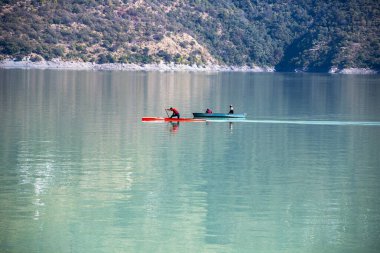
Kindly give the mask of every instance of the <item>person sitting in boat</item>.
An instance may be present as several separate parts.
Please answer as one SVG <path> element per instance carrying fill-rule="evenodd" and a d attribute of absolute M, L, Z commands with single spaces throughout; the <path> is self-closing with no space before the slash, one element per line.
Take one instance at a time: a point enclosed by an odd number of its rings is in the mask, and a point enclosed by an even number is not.
<path fill-rule="evenodd" d="M 207 108 L 205 113 L 208 114 L 212 114 L 212 110 L 208 108 Z"/>
<path fill-rule="evenodd" d="M 232 105 L 230 105 L 229 115 L 230 114 L 234 114 L 234 110 Z"/>
<path fill-rule="evenodd" d="M 175 108 L 171 107 L 168 109 L 166 109 L 173 112 L 173 113 L 170 117 L 170 118 L 177 117 L 179 119 L 180 118 L 180 114 L 178 110 Z"/>

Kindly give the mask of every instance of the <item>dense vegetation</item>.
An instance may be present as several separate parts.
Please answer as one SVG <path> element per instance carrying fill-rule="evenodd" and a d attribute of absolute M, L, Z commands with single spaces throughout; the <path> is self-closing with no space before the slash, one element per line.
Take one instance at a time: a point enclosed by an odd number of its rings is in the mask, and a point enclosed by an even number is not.
<path fill-rule="evenodd" d="M 343 68 L 354 67 L 380 69 L 380 5 L 378 0 L 191 0 L 46 0 L 31 0 L 27 1 L 7 0 L 0 0 L 0 58 L 11 57 L 18 59 L 28 56 L 35 61 L 59 57 L 66 60 L 77 60 L 101 63 L 135 63 L 170 62 L 189 64 L 212 64 L 275 66 L 277 70 L 286 71 L 300 70 L 305 71 L 328 71 L 331 67 Z"/>

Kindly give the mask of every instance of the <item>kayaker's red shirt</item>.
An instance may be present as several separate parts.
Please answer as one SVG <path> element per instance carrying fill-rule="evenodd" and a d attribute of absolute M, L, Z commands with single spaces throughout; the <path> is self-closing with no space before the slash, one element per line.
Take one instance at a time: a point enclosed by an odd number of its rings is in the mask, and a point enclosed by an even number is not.
<path fill-rule="evenodd" d="M 169 110 L 173 111 L 174 114 L 179 114 L 178 110 L 176 108 L 172 108 Z"/>

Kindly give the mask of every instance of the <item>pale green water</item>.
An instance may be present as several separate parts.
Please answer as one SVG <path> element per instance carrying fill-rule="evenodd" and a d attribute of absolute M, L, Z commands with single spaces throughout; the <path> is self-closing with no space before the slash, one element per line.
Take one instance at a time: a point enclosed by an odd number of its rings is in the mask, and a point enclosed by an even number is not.
<path fill-rule="evenodd" d="M 380 77 L 301 74 L 201 73 L 112 72 L 31 70 L 0 70 L 0 252 L 303 252 L 378 252 L 380 243 Z M 216 112 L 227 112 L 229 104 L 233 104 L 236 112 L 249 113 L 245 122 L 182 123 L 178 125 L 167 123 L 141 123 L 142 116 L 165 116 L 164 107 L 177 106 L 184 117 L 191 117 L 191 112 L 203 112 L 208 106 Z"/>

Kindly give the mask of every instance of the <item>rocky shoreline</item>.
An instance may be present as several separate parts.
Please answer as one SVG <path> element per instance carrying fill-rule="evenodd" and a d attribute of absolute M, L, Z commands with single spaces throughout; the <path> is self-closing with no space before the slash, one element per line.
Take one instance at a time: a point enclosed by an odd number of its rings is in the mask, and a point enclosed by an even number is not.
<path fill-rule="evenodd" d="M 70 70 L 107 70 L 130 71 L 177 71 L 200 72 L 275 72 L 275 68 L 270 66 L 266 67 L 252 66 L 236 66 L 214 65 L 204 65 L 200 66 L 196 65 L 170 64 L 158 63 L 160 64 L 133 64 L 115 63 L 99 64 L 88 62 L 64 61 L 60 59 L 54 59 L 50 61 L 39 61 L 35 62 L 28 60 L 16 61 L 11 59 L 8 59 L 0 61 L 0 68 L 9 69 L 47 69 Z M 334 74 L 378 74 L 378 72 L 374 70 L 365 68 L 351 68 L 343 69 L 333 68 L 327 73 Z"/>
<path fill-rule="evenodd" d="M 0 68 L 15 69 L 13 68 L 34 69 L 51 69 L 74 70 L 108 70 L 131 71 L 173 71 L 216 72 L 225 72 L 229 71 L 244 72 L 274 72 L 274 67 L 260 67 L 256 66 L 252 67 L 246 66 L 231 66 L 209 65 L 197 66 L 199 65 L 193 65 L 173 64 L 175 63 L 167 64 L 162 63 L 158 64 L 133 64 L 115 63 L 99 64 L 87 62 L 63 61 L 59 59 L 54 59 L 50 61 L 41 61 L 35 62 L 28 60 L 16 61 L 8 59 L 0 61 Z"/>
<path fill-rule="evenodd" d="M 334 73 L 343 74 L 378 74 L 378 71 L 372 69 L 364 68 L 347 68 L 345 69 L 331 68 L 328 73 L 336 74 Z"/>

